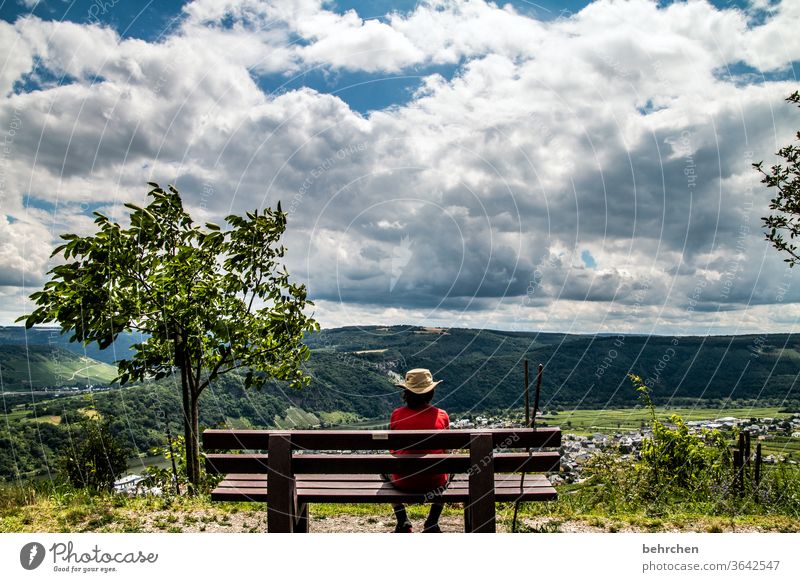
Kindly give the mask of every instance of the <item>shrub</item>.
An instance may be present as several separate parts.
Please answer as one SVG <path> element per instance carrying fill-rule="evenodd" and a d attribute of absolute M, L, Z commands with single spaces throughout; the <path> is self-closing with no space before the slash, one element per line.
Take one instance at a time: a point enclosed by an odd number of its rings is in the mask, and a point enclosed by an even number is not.
<path fill-rule="evenodd" d="M 165 468 L 153 465 L 146 468 L 147 482 L 149 486 L 159 488 L 163 495 L 181 494 L 189 490 L 189 481 L 187 473 L 185 450 L 186 448 L 184 436 L 171 437 L 170 442 L 165 445 L 151 450 L 151 455 L 160 456 L 174 464 L 175 469 L 174 473 L 172 466 Z M 208 474 L 201 465 L 201 469 L 197 492 L 208 492 L 221 480 L 222 476 Z"/>
<path fill-rule="evenodd" d="M 718 496 L 726 491 L 732 477 L 732 466 L 731 455 L 723 435 L 717 430 L 704 429 L 699 433 L 691 433 L 683 418 L 676 414 L 670 416 L 670 426 L 656 418 L 654 406 L 647 387 L 637 375 L 629 376 L 639 394 L 642 405 L 649 410 L 652 437 L 644 439 L 640 459 L 635 468 L 641 476 L 641 486 L 646 488 L 641 492 L 646 495 L 673 496 L 707 499 L 711 496 Z"/>
<path fill-rule="evenodd" d="M 75 487 L 96 490 L 112 490 L 114 481 L 127 469 L 128 451 L 109 431 L 109 421 L 86 419 L 80 423 L 80 429 L 73 446 L 68 448 L 58 459 L 59 472 Z"/>
<path fill-rule="evenodd" d="M 667 505 L 682 501 L 712 503 L 718 510 L 723 507 L 720 503 L 728 499 L 733 474 L 732 459 L 723 435 L 718 430 L 705 430 L 693 434 L 681 416 L 672 414 L 667 424 L 658 419 L 647 387 L 638 376 L 631 374 L 630 378 L 639 394 L 640 402 L 649 412 L 649 422 L 643 423 L 643 428 L 650 428 L 652 435 L 644 439 L 638 458 L 626 460 L 621 458 L 618 451 L 606 451 L 598 453 L 587 463 L 586 470 L 589 480 L 585 493 L 591 494 L 587 499 L 592 506 L 601 505 L 612 512 L 646 509 L 656 513 Z"/>

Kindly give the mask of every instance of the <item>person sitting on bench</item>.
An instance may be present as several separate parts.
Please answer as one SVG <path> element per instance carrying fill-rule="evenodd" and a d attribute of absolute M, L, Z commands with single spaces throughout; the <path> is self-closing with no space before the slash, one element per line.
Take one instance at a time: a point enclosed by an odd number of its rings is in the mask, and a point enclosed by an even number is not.
<path fill-rule="evenodd" d="M 444 430 L 449 428 L 450 422 L 447 412 L 430 404 L 436 387 L 441 381 L 433 381 L 431 373 L 428 369 L 412 369 L 406 373 L 405 381 L 395 385 L 403 389 L 404 406 L 396 408 L 391 415 L 390 430 Z M 392 484 L 400 490 L 434 494 L 446 488 L 450 477 L 446 474 L 418 474 L 410 475 L 392 474 L 389 478 Z M 441 533 L 438 521 L 443 509 L 443 503 L 433 502 L 423 528 L 424 533 Z M 397 504 L 392 506 L 397 520 L 396 533 L 412 533 L 412 526 L 403 504 Z M 444 454 L 444 450 L 414 450 L 394 450 L 396 454 L 419 453 L 424 454 Z"/>

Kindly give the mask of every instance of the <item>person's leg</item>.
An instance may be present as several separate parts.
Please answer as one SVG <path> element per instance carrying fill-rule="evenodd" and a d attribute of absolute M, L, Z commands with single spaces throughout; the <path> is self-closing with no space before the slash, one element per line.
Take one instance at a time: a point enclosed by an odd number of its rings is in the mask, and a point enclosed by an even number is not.
<path fill-rule="evenodd" d="M 439 519 L 443 510 L 444 504 L 442 503 L 432 503 L 429 512 L 428 516 L 425 522 L 423 532 L 426 533 L 441 533 L 441 530 L 439 526 Z"/>
<path fill-rule="evenodd" d="M 397 522 L 395 533 L 412 533 L 412 525 L 407 515 L 405 507 L 403 504 L 394 504 L 393 509 Z"/>

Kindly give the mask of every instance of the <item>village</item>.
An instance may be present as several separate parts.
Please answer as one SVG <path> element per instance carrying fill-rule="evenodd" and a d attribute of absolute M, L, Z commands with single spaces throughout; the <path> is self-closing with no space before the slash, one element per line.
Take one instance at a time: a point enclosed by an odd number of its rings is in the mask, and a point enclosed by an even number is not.
<path fill-rule="evenodd" d="M 552 484 L 571 483 L 579 483 L 585 478 L 583 469 L 592 456 L 601 451 L 610 451 L 617 452 L 622 460 L 638 460 L 644 440 L 652 437 L 652 432 L 648 427 L 630 430 L 618 430 L 612 433 L 595 432 L 589 435 L 564 432 L 560 449 L 561 457 L 561 472 L 549 476 Z M 800 442 L 800 413 L 790 417 L 779 419 L 767 417 L 761 418 L 738 418 L 730 416 L 707 420 L 694 420 L 686 422 L 691 433 L 698 434 L 705 430 L 718 430 L 727 435 L 733 435 L 734 431 L 748 433 L 758 442 L 766 442 L 777 437 L 796 439 Z M 451 423 L 452 428 L 468 429 L 473 428 L 509 428 L 521 426 L 519 419 L 509 419 L 491 415 L 457 418 Z M 767 464 L 787 463 L 797 465 L 797 460 L 793 459 L 791 454 L 767 454 L 762 461 Z M 544 426 L 538 419 L 546 414 L 540 413 L 537 417 L 538 426 Z"/>

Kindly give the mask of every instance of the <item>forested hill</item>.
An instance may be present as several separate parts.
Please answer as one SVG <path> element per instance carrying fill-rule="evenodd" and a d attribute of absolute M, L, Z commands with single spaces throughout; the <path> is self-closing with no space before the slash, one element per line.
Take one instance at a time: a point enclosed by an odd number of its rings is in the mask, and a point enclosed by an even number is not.
<path fill-rule="evenodd" d="M 28 329 L 21 326 L 0 326 L 0 345 L 19 346 L 46 346 L 52 349 L 60 348 L 68 350 L 81 356 L 88 357 L 101 362 L 112 364 L 118 360 L 129 357 L 131 346 L 143 340 L 139 337 L 132 334 L 121 334 L 109 348 L 102 351 L 96 343 L 85 346 L 77 342 L 69 342 L 70 334 L 62 334 L 59 328 L 47 327 L 35 327 Z"/>
<path fill-rule="evenodd" d="M 444 406 L 454 411 L 491 408 L 504 408 L 521 404 L 524 358 L 530 361 L 532 379 L 537 363 L 545 364 L 542 395 L 544 403 L 568 405 L 618 405 L 637 402 L 637 396 L 627 378 L 628 373 L 640 375 L 652 388 L 656 400 L 663 403 L 676 399 L 757 399 L 762 402 L 771 401 L 779 404 L 800 399 L 796 381 L 800 366 L 800 336 L 788 334 L 749 336 L 672 337 L 660 336 L 596 336 L 483 330 L 406 327 L 360 327 L 325 330 L 308 338 L 307 343 L 318 353 L 326 352 L 337 357 L 337 367 L 354 369 L 357 365 L 399 371 L 419 367 L 431 368 L 436 378 L 445 380 L 437 395 Z"/>
<path fill-rule="evenodd" d="M 401 326 L 387 327 L 368 326 L 324 330 L 305 338 L 313 353 L 306 367 L 313 379 L 309 388 L 300 393 L 288 392 L 275 385 L 272 392 L 277 407 L 299 406 L 313 412 L 338 410 L 366 415 L 387 413 L 395 403 L 390 374 L 417 367 L 431 368 L 436 378 L 446 381 L 436 393 L 440 403 L 454 411 L 521 406 L 523 374 L 522 361 L 526 358 L 531 362 L 531 378 L 538 363 L 544 363 L 543 403 L 566 405 L 622 405 L 636 402 L 637 396 L 626 377 L 628 373 L 638 374 L 650 385 L 658 402 L 664 403 L 673 399 L 756 399 L 780 404 L 800 399 L 796 381 L 800 366 L 800 336 L 787 334 L 752 336 L 671 337 L 659 336 L 597 336 L 467 329 L 448 329 Z M 106 362 L 130 355 L 129 347 L 136 341 L 133 336 L 120 336 L 112 352 L 56 339 L 56 330 L 27 330 L 27 340 L 30 345 L 51 343 Z M 18 364 L 25 352 L 23 328 L 0 328 L 0 346 L 5 345 L 0 365 Z M 38 369 L 53 365 L 39 356 L 29 363 L 35 377 Z M 4 377 L 5 389 L 14 388 L 9 376 Z"/>

